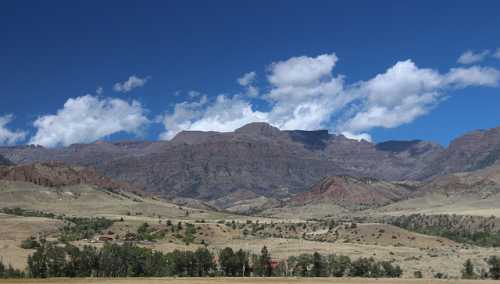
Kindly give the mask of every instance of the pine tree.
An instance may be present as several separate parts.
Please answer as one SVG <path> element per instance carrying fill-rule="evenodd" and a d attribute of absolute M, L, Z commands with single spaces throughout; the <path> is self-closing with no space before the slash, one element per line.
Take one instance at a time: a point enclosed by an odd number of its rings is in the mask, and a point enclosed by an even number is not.
<path fill-rule="evenodd" d="M 272 269 L 271 255 L 270 255 L 266 246 L 264 246 L 261 251 L 261 255 L 259 261 L 261 266 L 263 270 L 263 272 L 261 276 L 269 277 L 272 276 Z"/>
<path fill-rule="evenodd" d="M 464 263 L 464 267 L 462 271 L 462 278 L 465 279 L 474 279 L 478 277 L 474 271 L 474 267 L 472 262 L 470 259 L 466 259 L 468 260 Z"/>
<path fill-rule="evenodd" d="M 315 277 L 319 277 L 326 276 L 325 273 L 326 269 L 326 265 L 321 255 L 317 252 L 316 251 L 313 255 L 313 260 L 312 276 Z"/>
<path fill-rule="evenodd" d="M 496 256 L 492 256 L 488 259 L 489 269 L 489 274 L 492 279 L 499 280 L 500 278 L 500 258 L 499 258 Z"/>

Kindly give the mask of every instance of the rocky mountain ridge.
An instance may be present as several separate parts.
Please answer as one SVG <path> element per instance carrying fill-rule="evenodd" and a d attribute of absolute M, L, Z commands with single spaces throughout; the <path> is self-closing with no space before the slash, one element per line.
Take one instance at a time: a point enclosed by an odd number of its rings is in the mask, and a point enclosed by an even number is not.
<path fill-rule="evenodd" d="M 29 164 L 38 162 L 59 161 L 72 165 L 91 166 L 101 173 L 114 179 L 123 181 L 169 198 L 193 198 L 210 202 L 214 205 L 224 208 L 239 200 L 254 199 L 262 196 L 279 199 L 286 198 L 304 192 L 324 178 L 332 176 L 345 175 L 356 177 L 369 177 L 381 180 L 410 180 L 423 181 L 446 174 L 479 169 L 493 164 L 500 158 L 500 127 L 488 130 L 472 132 L 456 139 L 446 148 L 434 143 L 420 140 L 406 141 L 389 141 L 377 144 L 349 139 L 341 135 L 329 134 L 327 130 L 309 131 L 296 130 L 284 132 L 265 123 L 250 123 L 233 132 L 215 132 L 183 131 L 170 141 L 97 142 L 90 144 L 77 144 L 66 147 L 50 149 L 38 146 L 0 147 L 0 154 L 17 164 Z"/>

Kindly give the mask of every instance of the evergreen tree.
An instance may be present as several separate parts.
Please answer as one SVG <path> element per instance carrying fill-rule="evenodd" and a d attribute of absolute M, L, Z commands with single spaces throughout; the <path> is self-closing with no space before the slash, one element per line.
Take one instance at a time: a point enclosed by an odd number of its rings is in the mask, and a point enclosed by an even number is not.
<path fill-rule="evenodd" d="M 489 274 L 490 278 L 497 280 L 500 280 L 500 258 L 499 258 L 496 256 L 491 256 L 488 260 L 487 262 L 489 266 Z"/>
<path fill-rule="evenodd" d="M 468 260 L 464 263 L 464 266 L 462 272 L 462 278 L 465 279 L 473 279 L 477 278 L 477 276 L 474 270 L 474 267 L 471 260 L 470 259 L 466 259 Z"/>
<path fill-rule="evenodd" d="M 214 268 L 213 257 L 213 256 L 208 249 L 204 248 L 198 248 L 195 253 L 196 265 L 196 275 L 194 276 L 201 276 L 199 277 L 207 276 L 210 271 Z"/>
<path fill-rule="evenodd" d="M 343 277 L 349 269 L 351 265 L 351 261 L 349 257 L 345 256 L 330 255 L 329 260 L 329 270 L 330 270 L 329 274 L 334 277 Z"/>
<path fill-rule="evenodd" d="M 317 252 L 316 251 L 313 255 L 312 260 L 313 264 L 312 271 L 312 276 L 315 277 L 321 277 L 326 276 L 326 265 L 324 260 L 322 256 Z"/>
<path fill-rule="evenodd" d="M 270 255 L 266 246 L 264 246 L 261 251 L 261 254 L 259 258 L 259 265 L 260 271 L 259 276 L 269 277 L 272 276 L 272 264 L 271 255 Z"/>
<path fill-rule="evenodd" d="M 225 247 L 219 254 L 219 264 L 225 276 L 234 276 L 234 267 L 233 263 L 234 259 L 234 252 L 232 248 L 228 247 Z"/>
<path fill-rule="evenodd" d="M 237 261 L 236 266 L 237 264 L 238 270 L 238 276 L 248 276 L 250 275 L 249 266 L 249 255 L 241 249 L 235 253 L 235 257 Z"/>

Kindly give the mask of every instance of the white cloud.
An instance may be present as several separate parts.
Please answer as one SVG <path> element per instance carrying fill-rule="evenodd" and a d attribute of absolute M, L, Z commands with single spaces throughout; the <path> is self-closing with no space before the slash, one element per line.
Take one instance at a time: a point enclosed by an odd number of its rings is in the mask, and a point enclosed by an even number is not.
<path fill-rule="evenodd" d="M 252 71 L 252 72 L 245 73 L 242 77 L 238 78 L 237 81 L 241 86 L 247 86 L 251 84 L 255 81 L 256 76 L 256 72 Z"/>
<path fill-rule="evenodd" d="M 333 77 L 330 73 L 337 59 L 333 53 L 329 55 L 321 55 L 315 58 L 305 57 L 292 58 L 288 60 L 271 64 L 268 77 L 271 82 L 271 91 L 262 98 L 271 105 L 271 110 L 267 112 L 258 111 L 245 97 L 237 95 L 232 97 L 220 95 L 216 100 L 205 105 L 185 102 L 176 105 L 173 112 L 165 115 L 163 122 L 167 131 L 161 135 L 161 139 L 169 139 L 182 130 L 200 130 L 231 131 L 248 123 L 258 121 L 267 122 L 282 129 L 316 129 L 322 127 L 329 119 L 334 109 L 339 108 L 349 101 L 347 97 L 342 94 L 342 77 Z M 250 85 L 255 77 L 252 73 L 248 73 L 237 81 L 243 85 Z M 299 73 L 305 74 L 306 79 L 299 79 Z M 311 64 L 315 66 L 299 66 Z"/>
<path fill-rule="evenodd" d="M 38 132 L 31 139 L 29 143 L 48 147 L 65 146 L 75 143 L 89 143 L 121 131 L 138 135 L 148 122 L 145 111 L 139 102 L 133 101 L 130 103 L 121 99 L 109 98 L 101 99 L 97 97 L 89 95 L 79 97 L 68 99 L 62 109 L 57 110 L 57 114 L 41 116 L 33 123 Z"/>
<path fill-rule="evenodd" d="M 249 97 L 255 98 L 259 95 L 259 91 L 258 87 L 255 86 L 254 83 L 256 79 L 256 72 L 252 71 L 245 74 L 241 77 L 237 79 L 238 84 L 246 88 L 245 95 Z"/>
<path fill-rule="evenodd" d="M 493 57 L 497 59 L 500 59 L 500 48 L 497 48 L 496 52 L 493 54 Z"/>
<path fill-rule="evenodd" d="M 500 78 L 500 71 L 494 68 L 486 67 L 473 66 L 468 68 L 454 68 L 450 69 L 450 72 L 446 75 L 445 82 L 447 84 L 461 88 L 471 86 L 481 86 L 494 87 L 498 86 Z"/>
<path fill-rule="evenodd" d="M 345 84 L 343 75 L 334 76 L 333 71 L 337 58 L 335 54 L 325 54 L 315 57 L 294 57 L 287 60 L 273 63 L 268 68 L 268 92 L 257 98 L 259 103 L 255 104 L 246 96 L 239 95 L 229 96 L 219 96 L 214 101 L 184 102 L 176 105 L 174 110 L 162 117 L 166 130 L 160 138 L 169 139 L 181 130 L 198 130 L 231 131 L 247 123 L 259 121 L 267 122 L 281 129 L 301 129 L 310 130 L 325 128 L 353 139 L 372 140 L 368 132 L 374 128 L 393 128 L 408 123 L 428 113 L 441 102 L 447 98 L 447 93 L 454 90 L 471 86 L 496 87 L 500 81 L 500 72 L 493 68 L 473 66 L 465 68 L 452 68 L 446 73 L 441 73 L 437 70 L 417 67 L 411 60 L 401 61 L 380 74 L 366 81 L 362 81 L 352 84 Z M 250 85 L 255 75 L 245 75 L 237 81 L 242 85 Z"/>
<path fill-rule="evenodd" d="M 398 63 L 382 74 L 377 75 L 373 79 L 359 83 L 353 88 L 353 92 L 358 93 L 361 98 L 356 111 L 343 122 L 338 123 L 337 128 L 340 132 L 361 133 L 376 127 L 393 128 L 413 121 L 417 118 L 428 113 L 446 97 L 446 91 L 471 86 L 496 86 L 500 80 L 500 72 L 494 69 L 474 66 L 467 68 L 454 68 L 444 75 L 435 70 L 419 68 L 409 59 Z"/>
<path fill-rule="evenodd" d="M 8 114 L 6 115 L 0 116 L 0 145 L 11 145 L 15 144 L 24 140 L 26 136 L 26 132 L 19 130 L 11 130 L 7 128 L 7 126 L 13 119 L 14 118 L 12 114 Z"/>
<path fill-rule="evenodd" d="M 312 85 L 317 83 L 322 77 L 331 77 L 331 71 L 338 59 L 335 54 L 324 54 L 314 58 L 305 56 L 295 57 L 280 62 L 272 63 L 270 67 L 271 73 L 268 78 L 271 84 L 278 86 L 289 86 Z"/>
<path fill-rule="evenodd" d="M 457 62 L 463 64 L 471 64 L 476 63 L 482 61 L 490 54 L 490 50 L 485 50 L 481 52 L 476 53 L 471 50 L 469 50 L 460 55 L 462 56 L 458 58 Z"/>
<path fill-rule="evenodd" d="M 98 95 L 102 95 L 104 91 L 103 87 L 102 86 L 98 86 L 96 90 L 96 94 Z"/>
<path fill-rule="evenodd" d="M 343 91 L 343 76 L 334 77 L 331 72 L 335 65 L 337 58 L 335 54 L 325 54 L 315 57 L 295 57 L 288 60 L 271 64 L 269 70 L 268 79 L 271 85 L 271 90 L 264 96 L 273 106 L 269 114 L 269 120 L 276 126 L 282 129 L 304 129 L 308 130 L 326 127 L 332 115 L 341 109 L 355 98 Z"/>
<path fill-rule="evenodd" d="M 134 89 L 140 87 L 144 86 L 150 79 L 149 75 L 148 77 L 141 78 L 135 75 L 133 75 L 129 77 L 127 81 L 115 83 L 113 87 L 113 90 L 117 92 L 122 92 L 124 93 L 129 92 Z"/>
<path fill-rule="evenodd" d="M 228 97 L 224 95 L 218 95 L 214 102 L 209 103 L 206 96 L 201 97 L 199 101 L 191 102 L 183 102 L 176 105 L 172 113 L 166 114 L 162 117 L 162 122 L 167 130 L 160 135 L 160 139 L 167 140 L 171 139 L 179 132 L 183 130 L 216 131 L 224 132 L 231 131 L 246 124 L 257 121 L 267 121 L 266 114 L 252 109 L 252 105 L 238 96 Z"/>
<path fill-rule="evenodd" d="M 364 140 L 370 142 L 372 141 L 372 139 L 370 135 L 366 133 L 357 134 L 353 134 L 349 132 L 342 132 L 341 134 L 345 136 L 346 138 L 360 141 Z"/>

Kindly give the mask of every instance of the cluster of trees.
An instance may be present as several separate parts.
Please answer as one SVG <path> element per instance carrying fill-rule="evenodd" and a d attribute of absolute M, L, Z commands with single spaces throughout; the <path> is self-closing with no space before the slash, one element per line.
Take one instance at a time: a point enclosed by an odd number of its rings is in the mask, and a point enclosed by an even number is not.
<path fill-rule="evenodd" d="M 397 265 L 395 265 L 388 261 L 377 261 L 372 258 L 360 258 L 353 261 L 347 256 L 335 255 L 330 255 L 324 256 L 317 253 L 312 254 L 303 254 L 297 257 L 293 256 L 288 259 L 288 265 L 290 269 L 290 275 L 306 277 L 341 277 L 345 276 L 356 277 L 380 277 L 397 278 L 402 275 L 402 269 Z"/>
<path fill-rule="evenodd" d="M 60 246 L 45 242 L 28 259 L 28 276 L 35 278 L 60 277 L 151 277 L 174 276 L 207 276 L 214 268 L 213 255 L 205 248 L 200 248 L 195 251 L 176 251 L 164 254 L 130 244 L 106 244 L 100 250 L 90 246 L 86 246 L 81 249 L 72 245 Z"/>
<path fill-rule="evenodd" d="M 35 217 L 54 218 L 62 218 L 62 216 L 58 216 L 52 213 L 48 213 L 40 211 L 23 209 L 23 208 L 16 207 L 14 208 L 0 208 L 0 212 L 5 214 L 18 216 L 29 217 Z"/>
<path fill-rule="evenodd" d="M 66 224 L 60 230 L 60 240 L 66 242 L 92 238 L 96 234 L 101 232 L 104 230 L 109 228 L 115 221 L 108 219 L 100 217 L 89 218 L 77 217 L 72 217 L 70 218 L 65 218 Z"/>
<path fill-rule="evenodd" d="M 409 230 L 424 234 L 444 237 L 458 242 L 476 245 L 486 247 L 500 247 L 500 232 L 497 226 L 498 220 L 494 217 L 487 218 L 483 217 L 446 215 L 435 215 L 431 216 L 418 214 L 393 217 L 385 222 Z"/>
<path fill-rule="evenodd" d="M 488 279 L 488 278 L 496 280 L 500 280 L 500 258 L 496 256 L 492 256 L 486 261 L 489 267 L 489 271 L 484 271 L 476 272 L 473 264 L 471 260 L 469 259 L 464 263 L 462 271 L 462 278 L 467 279 Z"/>
<path fill-rule="evenodd" d="M 206 248 L 199 248 L 195 251 L 183 251 L 177 250 L 167 253 L 158 252 L 127 243 L 122 245 L 116 244 L 105 244 L 101 250 L 91 246 L 80 248 L 69 244 L 63 245 L 42 241 L 37 249 L 28 259 L 28 270 L 24 272 L 6 266 L 0 262 L 0 278 L 12 278 L 31 277 L 36 278 L 59 277 L 160 277 L 169 276 L 192 277 L 218 276 L 235 277 L 247 277 L 252 276 L 261 277 L 284 276 L 313 277 L 377 277 L 396 278 L 401 277 L 403 271 L 399 266 L 387 261 L 378 261 L 372 258 L 360 258 L 352 261 L 348 256 L 335 255 L 324 255 L 317 253 L 292 256 L 285 260 L 277 261 L 272 259 L 267 247 L 263 247 L 260 254 L 251 254 L 242 250 L 235 251 L 231 248 L 227 247 L 220 251 L 216 256 Z M 467 260 L 464 264 L 462 272 L 462 279 L 484 279 L 488 278 L 500 280 L 500 257 L 492 256 L 487 261 L 490 270 L 477 272 L 471 260 Z M 439 278 L 446 278 L 445 274 L 439 273 L 433 276 Z M 423 273 L 417 272 L 414 277 L 421 278 Z"/>
<path fill-rule="evenodd" d="M 263 247 L 260 254 L 251 254 L 242 250 L 235 251 L 228 247 L 222 249 L 216 257 L 206 248 L 199 248 L 195 251 L 181 251 L 177 250 L 167 253 L 157 252 L 131 244 L 107 244 L 101 249 L 89 246 L 81 248 L 67 244 L 63 246 L 48 242 L 42 241 L 37 249 L 28 259 L 28 269 L 26 276 L 36 278 L 59 277 L 147 277 L 180 276 L 198 277 L 209 276 L 243 277 L 254 276 L 268 277 L 275 276 L 298 276 L 317 277 L 332 276 L 339 277 L 343 276 L 364 277 L 400 277 L 402 272 L 399 266 L 395 266 L 388 262 L 378 262 L 371 258 L 361 258 L 352 262 L 348 257 L 332 255 L 324 256 L 318 253 L 301 255 L 297 257 L 292 256 L 288 260 L 279 262 L 273 261 L 267 248 Z"/>
<path fill-rule="evenodd" d="M 161 239 L 165 237 L 169 231 L 178 239 L 182 240 L 187 246 L 195 241 L 195 237 L 197 230 L 194 224 L 189 223 L 185 223 L 179 222 L 175 225 L 168 219 L 165 224 L 167 228 L 160 229 L 152 226 L 148 223 L 144 223 L 139 226 L 136 234 L 130 233 L 128 234 L 130 235 L 125 238 L 129 240 L 148 241 L 153 241 L 157 239 Z"/>

